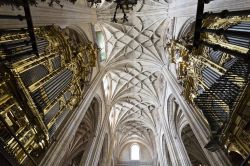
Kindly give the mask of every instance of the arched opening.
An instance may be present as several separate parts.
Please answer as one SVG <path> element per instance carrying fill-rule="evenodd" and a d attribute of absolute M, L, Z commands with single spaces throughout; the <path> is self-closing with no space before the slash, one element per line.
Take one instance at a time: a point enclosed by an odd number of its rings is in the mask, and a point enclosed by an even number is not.
<path fill-rule="evenodd" d="M 188 19 L 183 25 L 180 29 L 178 34 L 177 35 L 177 39 L 182 40 L 186 40 L 184 41 L 190 44 L 194 43 L 193 42 L 193 37 L 195 29 L 195 19 L 196 18 L 192 17 Z"/>
<path fill-rule="evenodd" d="M 147 165 L 152 166 L 156 161 L 153 160 L 158 158 L 156 157 L 157 153 L 154 153 L 149 145 L 144 142 L 141 141 L 143 140 L 128 140 L 130 141 L 126 142 L 118 147 L 118 148 L 121 148 L 116 150 L 119 150 L 115 152 L 115 156 L 117 153 L 116 160 L 116 166 L 130 166 Z M 134 152 L 133 151 L 134 145 L 138 146 L 136 147 Z M 138 153 L 134 155 L 133 153 L 134 153 Z M 138 149 L 139 146 L 139 151 Z M 135 156 L 137 157 L 132 157 Z M 139 155 L 139 159 L 138 157 Z"/>
<path fill-rule="evenodd" d="M 71 143 L 70 144 L 69 148 L 62 165 L 75 166 L 76 166 L 80 165 L 81 161 L 87 158 L 88 152 L 91 146 L 95 136 L 98 123 L 99 112 L 100 114 L 98 99 L 94 98 L 89 107 L 77 130 Z"/>
<path fill-rule="evenodd" d="M 101 62 L 106 60 L 107 57 L 105 49 L 105 40 L 104 33 L 102 31 L 98 31 L 97 30 L 96 35 L 97 44 L 100 50 L 99 53 L 99 57 L 100 55 L 99 59 Z"/>
<path fill-rule="evenodd" d="M 137 144 L 133 144 L 130 149 L 130 156 L 131 160 L 140 160 L 140 146 Z"/>
<path fill-rule="evenodd" d="M 244 159 L 238 152 L 232 151 L 230 152 L 229 153 L 229 157 L 231 161 L 233 166 L 237 166 L 241 165 L 244 160 Z"/>
<path fill-rule="evenodd" d="M 193 166 L 208 166 L 210 165 L 206 158 L 201 146 L 200 145 L 190 126 L 191 125 L 186 125 L 183 129 L 181 133 L 181 136 L 185 147 L 188 154 L 190 160 Z"/>

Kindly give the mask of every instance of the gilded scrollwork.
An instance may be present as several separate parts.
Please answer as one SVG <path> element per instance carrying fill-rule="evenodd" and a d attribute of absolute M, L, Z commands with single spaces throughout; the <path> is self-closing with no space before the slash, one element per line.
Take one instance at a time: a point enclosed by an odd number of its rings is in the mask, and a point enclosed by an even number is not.
<path fill-rule="evenodd" d="M 249 18 L 250 17 L 242 16 L 234 16 L 232 17 L 226 18 L 210 17 L 206 18 L 208 19 L 203 20 L 203 27 L 214 29 L 222 29 L 220 28 L 226 29 L 233 25 L 235 25 L 243 21 L 250 21 Z"/>
<path fill-rule="evenodd" d="M 196 97 L 199 87 L 205 87 L 205 85 L 201 76 L 201 72 L 204 68 L 205 64 L 204 60 L 200 57 L 199 58 L 200 52 L 200 50 L 192 50 L 190 46 L 188 45 L 183 44 L 179 41 L 175 40 L 176 41 L 171 41 L 169 49 L 169 53 L 171 56 L 171 62 L 176 64 L 177 75 L 177 79 L 179 79 L 183 87 L 183 93 L 182 93 L 186 100 L 190 102 L 191 103 L 193 103 L 193 99 Z M 194 80 L 198 80 L 199 81 L 194 81 Z"/>
<path fill-rule="evenodd" d="M 39 57 L 32 54 L 13 61 L 6 59 L 8 52 L 4 51 L 0 53 L 0 57 L 6 62 L 2 64 L 9 66 L 4 68 L 7 73 L 12 73 L 4 81 L 0 83 L 0 108 L 4 107 L 0 113 L 4 120 L 4 125 L 24 127 L 23 131 L 14 131 L 21 136 L 18 138 L 20 143 L 12 139 L 8 143 L 8 140 L 4 140 L 6 144 L 11 146 L 8 151 L 15 156 L 19 163 L 24 163 L 29 153 L 34 157 L 38 157 L 51 143 L 53 136 L 65 117 L 76 108 L 85 92 L 92 75 L 92 68 L 95 66 L 98 52 L 98 48 L 90 42 L 83 42 L 84 40 L 77 41 L 71 38 L 70 34 L 63 33 L 61 28 L 54 26 L 36 27 L 34 31 L 37 38 L 39 53 Z M 1 35 L 0 42 L 5 44 L 8 51 L 8 44 L 14 40 L 19 41 L 27 40 L 28 34 L 16 33 Z M 10 93 L 5 91 L 4 87 L 8 88 L 15 87 Z M 26 152 L 21 150 L 23 147 L 18 145 L 21 143 L 27 147 Z M 22 51 L 22 46 L 13 52 Z M 13 102 L 8 105 L 4 104 L 8 100 Z M 12 145 L 19 149 L 11 149 Z M 11 87 L 6 83 L 11 82 Z M 17 96 L 23 96 L 18 99 Z M 1 74 L 0 78 L 4 77 Z M 8 114 L 9 111 L 13 114 Z"/>
<path fill-rule="evenodd" d="M 245 95 L 249 99 L 248 91 L 247 91 L 249 79 L 249 64 L 244 60 L 245 56 L 249 56 L 249 42 L 248 38 L 243 36 L 240 32 L 248 32 L 248 30 L 250 20 L 248 16 L 243 17 L 228 17 L 224 18 L 210 17 L 204 20 L 202 25 L 199 43 L 199 47 L 190 49 L 187 43 L 191 43 L 189 40 L 185 41 L 184 39 L 190 39 L 193 37 L 187 36 L 188 37 L 182 36 L 182 39 L 170 41 L 172 42 L 167 45 L 168 49 L 170 62 L 175 64 L 178 82 L 182 85 L 183 89 L 182 96 L 190 103 L 203 112 L 209 123 L 214 136 L 220 139 L 220 143 L 224 144 L 229 147 L 246 157 L 250 149 L 250 139 L 249 128 L 247 131 L 243 128 L 249 123 L 249 120 L 238 120 L 235 124 L 233 120 L 229 122 L 229 119 L 235 119 L 242 114 L 241 105 Z"/>
<path fill-rule="evenodd" d="M 226 30 L 229 28 L 242 22 L 250 22 L 250 18 L 246 16 L 233 16 L 235 17 L 224 18 L 210 17 L 204 20 L 203 21 L 203 27 L 205 28 L 219 30 L 221 29 Z M 220 45 L 221 47 L 241 53 L 246 54 L 250 53 L 249 52 L 249 48 L 245 48 L 228 42 L 224 35 L 219 35 L 211 33 L 203 33 L 201 36 L 202 39 L 212 44 Z M 230 56 L 228 55 L 227 54 L 225 58 L 227 58 Z"/>

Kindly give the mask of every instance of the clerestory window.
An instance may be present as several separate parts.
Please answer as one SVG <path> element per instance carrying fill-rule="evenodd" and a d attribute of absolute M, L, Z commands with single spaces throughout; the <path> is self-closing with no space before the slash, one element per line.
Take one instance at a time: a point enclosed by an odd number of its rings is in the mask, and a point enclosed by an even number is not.
<path fill-rule="evenodd" d="M 131 151 L 130 155 L 131 153 L 131 160 L 140 160 L 140 146 L 137 144 L 133 144 L 131 147 L 130 151 Z"/>

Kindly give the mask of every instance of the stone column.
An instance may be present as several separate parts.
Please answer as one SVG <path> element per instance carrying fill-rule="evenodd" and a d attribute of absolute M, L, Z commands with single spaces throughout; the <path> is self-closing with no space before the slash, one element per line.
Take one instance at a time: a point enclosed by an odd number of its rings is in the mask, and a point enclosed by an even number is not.
<path fill-rule="evenodd" d="M 109 150 L 106 163 L 107 166 L 110 165 L 111 166 L 112 164 L 111 165 L 112 161 L 113 155 L 115 143 L 115 137 L 111 136 L 110 147 L 109 145 Z"/>
<path fill-rule="evenodd" d="M 191 163 L 187 154 L 184 147 L 182 147 L 181 141 L 178 134 L 176 129 L 173 128 L 175 127 L 170 127 L 170 124 L 168 124 L 164 114 L 163 115 L 163 111 L 159 111 L 160 118 L 164 132 L 168 148 L 168 151 L 171 152 L 170 155 L 171 162 L 173 166 L 178 165 L 186 166 L 191 165 Z"/>
<path fill-rule="evenodd" d="M 104 118 L 103 123 L 99 129 L 97 133 L 98 134 L 95 138 L 92 145 L 92 149 L 91 153 L 88 154 L 88 157 L 86 161 L 81 160 L 81 164 L 79 165 L 91 166 L 95 166 L 97 165 L 99 160 L 100 160 L 100 155 L 104 142 L 106 132 L 107 134 L 108 128 L 108 114 L 107 112 Z"/>
<path fill-rule="evenodd" d="M 94 141 L 87 142 L 89 143 L 87 144 L 86 149 L 84 153 L 81 158 L 80 165 L 85 166 L 83 165 L 89 166 L 89 164 L 91 156 L 91 154 L 92 156 L 94 149 L 95 151 L 94 146 L 96 142 L 96 136 L 93 134 L 90 139 Z"/>
<path fill-rule="evenodd" d="M 105 158 L 105 163 L 102 164 L 105 166 L 107 165 L 111 166 L 112 164 L 113 153 L 115 144 L 115 136 L 112 130 L 113 129 L 108 129 L 109 127 L 109 116 L 112 108 L 109 104 L 105 103 L 106 107 L 105 106 L 106 112 L 104 120 L 105 125 L 107 130 L 105 131 L 109 131 L 110 136 L 108 151 Z M 105 136 L 105 132 L 103 136 L 104 138 Z M 102 143 L 101 147 L 102 149 L 102 145 L 103 145 Z M 102 70 L 105 71 L 106 73 L 106 70 Z"/>
<path fill-rule="evenodd" d="M 165 163 L 163 151 L 162 141 L 161 137 L 162 139 L 161 132 L 162 134 L 161 129 L 162 128 L 156 128 L 154 135 L 155 147 L 154 153 L 155 151 L 157 154 L 157 159 L 156 156 L 152 156 L 155 160 L 156 161 L 161 165 L 165 165 Z M 155 122 L 159 124 L 159 126 L 161 126 L 161 122 L 159 121 Z M 160 107 L 159 107 L 158 110 L 162 108 Z"/>
<path fill-rule="evenodd" d="M 188 155 L 185 147 L 183 143 L 183 141 L 179 132 L 179 128 L 178 127 L 180 126 L 176 126 L 176 119 L 173 119 L 173 122 L 169 124 L 169 128 L 171 136 L 172 139 L 174 144 L 175 144 L 175 148 L 177 149 L 178 159 L 180 159 L 181 165 L 186 166 L 190 166 L 192 165 L 190 159 Z M 175 106 L 176 106 L 175 104 L 173 110 L 170 111 L 172 111 L 176 109 Z M 179 111 L 178 109 L 177 113 Z M 171 118 L 170 121 L 172 120 Z"/>

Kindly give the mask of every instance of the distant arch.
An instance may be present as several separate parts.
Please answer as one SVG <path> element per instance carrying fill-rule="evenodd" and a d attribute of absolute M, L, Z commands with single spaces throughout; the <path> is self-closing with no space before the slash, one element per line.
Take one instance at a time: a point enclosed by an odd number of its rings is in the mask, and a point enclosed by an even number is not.
<path fill-rule="evenodd" d="M 195 17 L 192 17 L 187 20 L 185 22 L 182 26 L 180 30 L 179 31 L 178 35 L 177 35 L 176 39 L 183 39 L 187 37 L 188 36 L 193 35 L 195 24 Z"/>
<path fill-rule="evenodd" d="M 81 42 L 88 44 L 86 43 L 90 42 L 87 35 L 86 34 L 83 29 L 75 25 L 70 25 L 72 26 L 67 26 L 64 30 L 64 31 L 67 30 L 71 31 L 68 33 L 71 33 L 71 35 L 74 35 L 76 32 L 78 36 L 75 36 L 79 39 L 77 40 L 81 40 Z"/>
<path fill-rule="evenodd" d="M 181 137 L 186 150 L 190 160 L 193 166 L 208 165 L 210 165 L 208 159 L 207 161 L 206 155 L 205 155 L 201 146 L 193 132 L 190 125 L 188 124 L 186 125 L 185 125 L 181 131 Z"/>
<path fill-rule="evenodd" d="M 66 165 L 72 165 L 76 166 L 80 165 L 81 161 L 83 157 L 87 157 L 90 146 L 92 143 L 97 132 L 98 132 L 99 118 L 100 111 L 101 111 L 99 106 L 100 104 L 96 98 L 93 98 L 93 99 L 80 124 L 70 144 L 67 152 L 61 164 L 63 165 L 67 163 Z"/>
<path fill-rule="evenodd" d="M 229 157 L 233 165 L 237 166 L 242 164 L 244 160 L 244 157 L 239 153 L 235 151 L 230 151 L 229 153 Z"/>
<path fill-rule="evenodd" d="M 180 136 L 181 127 L 188 123 L 186 118 L 178 102 L 172 93 L 168 98 L 167 103 L 167 108 L 165 114 L 166 120 L 168 121 L 169 127 L 172 129 L 170 130 L 176 131 Z"/>
<path fill-rule="evenodd" d="M 124 149 L 128 146 L 130 147 L 131 145 L 135 143 L 140 144 L 141 148 L 142 147 L 144 146 L 149 153 L 150 157 L 153 158 L 154 152 L 154 150 L 150 147 L 151 146 L 147 144 L 146 145 L 145 140 L 140 139 L 136 138 L 137 139 L 132 139 L 128 141 L 127 141 L 124 143 L 120 145 L 120 149 L 119 147 L 116 152 L 114 153 L 116 153 L 118 158 L 119 158 L 119 155 L 120 157 Z"/>

